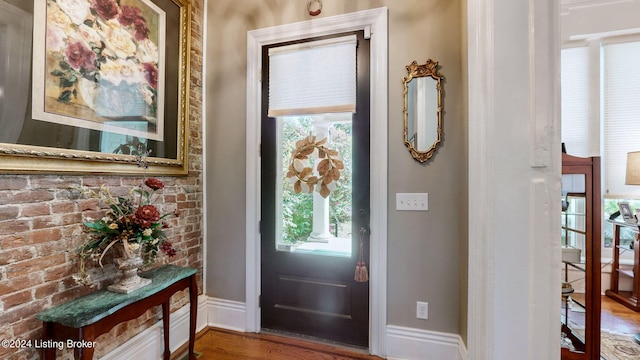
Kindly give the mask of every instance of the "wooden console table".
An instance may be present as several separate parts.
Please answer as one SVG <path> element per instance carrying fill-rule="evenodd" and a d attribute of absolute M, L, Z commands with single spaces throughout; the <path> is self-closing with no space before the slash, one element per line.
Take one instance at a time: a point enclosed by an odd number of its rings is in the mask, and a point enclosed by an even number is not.
<path fill-rule="evenodd" d="M 639 301 L 640 293 L 640 244 L 639 240 L 640 232 L 640 228 L 638 224 L 627 223 L 608 220 L 613 226 L 613 260 L 611 276 L 611 282 L 610 289 L 606 290 L 605 294 L 629 308 L 637 312 L 640 311 L 640 305 Z M 620 256 L 620 250 L 626 250 L 634 252 L 633 256 L 634 260 L 633 270 L 627 270 L 621 269 L 619 260 Z M 633 242 L 633 248 L 620 247 L 620 229 L 623 227 L 631 229 L 635 235 Z M 619 288 L 619 282 L 620 276 L 625 276 L 631 278 L 632 282 L 632 291 L 621 291 Z"/>
<path fill-rule="evenodd" d="M 149 309 L 162 304 L 164 343 L 163 359 L 170 360 L 169 337 L 170 297 L 177 292 L 188 288 L 190 301 L 189 360 L 195 360 L 194 350 L 197 309 L 197 296 L 198 292 L 195 269 L 179 267 L 172 265 L 166 265 L 141 274 L 142 277 L 152 279 L 152 283 L 129 294 L 118 294 L 104 289 L 41 312 L 35 317 L 43 322 L 42 349 L 42 359 L 56 359 L 56 348 L 63 344 L 66 346 L 70 344 L 74 349 L 75 359 L 93 359 L 95 340 L 98 336 L 107 332 L 119 323 L 137 318 Z"/>

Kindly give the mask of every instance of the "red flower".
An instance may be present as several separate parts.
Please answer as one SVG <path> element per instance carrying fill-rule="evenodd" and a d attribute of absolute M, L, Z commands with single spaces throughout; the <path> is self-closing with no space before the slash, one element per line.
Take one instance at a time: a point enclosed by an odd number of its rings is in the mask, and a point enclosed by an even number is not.
<path fill-rule="evenodd" d="M 163 182 L 155 178 L 147 178 L 145 181 L 145 185 L 146 185 L 152 189 L 154 190 L 158 190 L 163 189 L 165 185 L 164 184 Z"/>
<path fill-rule="evenodd" d="M 161 247 L 161 251 L 165 253 L 167 256 L 172 257 L 176 255 L 176 250 L 173 248 L 171 243 L 167 241 L 166 241 L 162 243 Z"/>
<path fill-rule="evenodd" d="M 119 9 L 117 3 L 113 0 L 93 0 L 93 9 L 98 13 L 101 18 L 105 20 L 109 20 L 115 18 L 118 14 Z"/>
<path fill-rule="evenodd" d="M 157 67 L 153 64 L 149 63 L 144 63 L 143 65 L 144 71 L 145 69 L 144 75 L 146 80 L 153 89 L 157 89 L 158 77 L 158 71 Z"/>
<path fill-rule="evenodd" d="M 139 41 L 147 39 L 149 36 L 150 31 L 149 30 L 144 19 L 145 18 L 138 18 L 134 23 L 135 33 L 134 35 L 135 39 Z"/>
<path fill-rule="evenodd" d="M 124 26 L 128 26 L 133 24 L 137 19 L 143 17 L 140 9 L 136 7 L 132 6 L 125 5 L 122 6 L 120 15 L 118 17 L 118 21 Z"/>
<path fill-rule="evenodd" d="M 68 62 L 73 68 L 78 69 L 83 68 L 87 70 L 92 70 L 95 68 L 94 63 L 96 56 L 94 52 L 87 48 L 80 42 L 76 42 L 69 45 L 66 49 L 65 53 Z"/>
<path fill-rule="evenodd" d="M 149 228 L 152 224 L 160 219 L 160 214 L 158 210 L 155 206 L 151 205 L 144 205 L 137 209 L 135 216 L 135 222 L 143 228 Z"/>

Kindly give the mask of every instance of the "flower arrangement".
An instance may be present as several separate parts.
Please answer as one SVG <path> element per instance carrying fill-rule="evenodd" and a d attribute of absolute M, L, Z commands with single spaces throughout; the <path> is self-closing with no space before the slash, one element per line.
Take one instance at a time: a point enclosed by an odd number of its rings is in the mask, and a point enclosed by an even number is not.
<path fill-rule="evenodd" d="M 157 100 L 159 52 L 157 44 L 152 39 L 158 36 L 148 24 L 141 7 L 130 5 L 120 5 L 120 1 L 112 0 L 47 0 L 47 14 L 46 45 L 48 56 L 54 65 L 50 74 L 58 78 L 60 90 L 57 100 L 62 103 L 76 102 L 88 106 L 102 116 L 141 116 L 156 117 Z"/>
<path fill-rule="evenodd" d="M 178 216 L 178 212 L 162 214 L 153 203 L 157 199 L 156 192 L 164 188 L 164 183 L 156 178 L 145 178 L 144 187 L 138 186 L 131 188 L 126 196 L 113 196 L 107 186 L 103 185 L 96 191 L 86 188 L 80 189 L 84 194 L 92 198 L 98 199 L 108 205 L 109 209 L 103 218 L 96 220 L 88 219 L 82 223 L 90 237 L 77 249 L 80 260 L 80 273 L 74 277 L 77 282 L 86 285 L 94 285 L 85 269 L 85 260 L 90 259 L 97 261 L 102 268 L 102 259 L 109 250 L 117 244 L 121 244 L 125 257 L 130 257 L 134 252 L 141 251 L 145 266 L 153 265 L 160 251 L 170 257 L 176 256 L 176 251 L 168 240 L 164 230 L 170 226 L 163 220 L 169 216 Z"/>

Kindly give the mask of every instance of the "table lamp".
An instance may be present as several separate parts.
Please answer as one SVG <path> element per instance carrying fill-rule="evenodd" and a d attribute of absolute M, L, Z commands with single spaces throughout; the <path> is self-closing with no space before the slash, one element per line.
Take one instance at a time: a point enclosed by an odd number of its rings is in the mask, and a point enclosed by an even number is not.
<path fill-rule="evenodd" d="M 640 185 L 640 151 L 633 152 L 628 152 L 627 155 L 626 169 L 625 184 L 628 185 Z"/>

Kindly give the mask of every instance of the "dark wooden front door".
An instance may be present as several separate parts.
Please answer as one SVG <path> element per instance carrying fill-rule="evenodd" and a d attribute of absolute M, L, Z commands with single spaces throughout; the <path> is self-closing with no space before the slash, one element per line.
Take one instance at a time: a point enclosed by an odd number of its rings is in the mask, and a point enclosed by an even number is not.
<path fill-rule="evenodd" d="M 261 191 L 261 328 L 305 335 L 368 348 L 369 332 L 369 282 L 359 282 L 354 280 L 356 266 L 361 256 L 368 265 L 369 251 L 369 163 L 369 129 L 369 43 L 359 31 L 357 54 L 357 95 L 356 114 L 328 115 L 329 130 L 322 128 L 330 135 L 329 148 L 340 149 L 345 165 L 341 178 L 343 188 L 333 191 L 327 202 L 330 239 L 313 241 L 314 212 L 319 212 L 313 201 L 322 201 L 309 194 L 295 194 L 287 187 L 286 170 L 283 166 L 290 154 L 290 149 L 297 139 L 318 131 L 318 116 L 300 116 L 288 118 L 270 118 L 266 116 L 267 108 L 263 106 L 262 124 L 261 165 L 262 176 Z M 268 74 L 268 58 L 266 47 L 263 51 L 263 104 L 267 104 Z"/>

